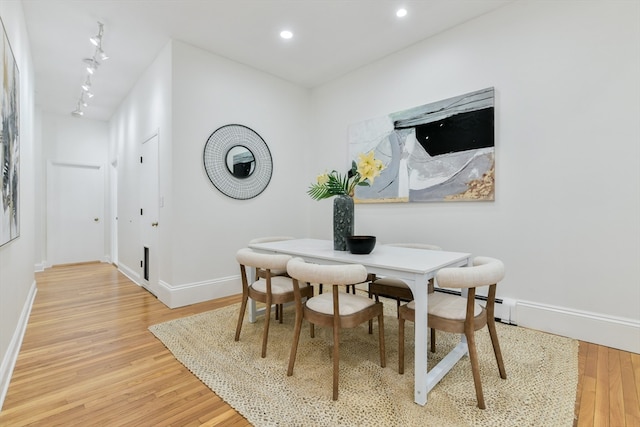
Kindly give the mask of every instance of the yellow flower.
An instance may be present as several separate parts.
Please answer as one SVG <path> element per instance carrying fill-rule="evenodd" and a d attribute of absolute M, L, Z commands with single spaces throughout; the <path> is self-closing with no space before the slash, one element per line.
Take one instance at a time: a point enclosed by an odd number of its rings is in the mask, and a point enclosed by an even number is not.
<path fill-rule="evenodd" d="M 344 175 L 335 170 L 318 175 L 315 184 L 311 185 L 307 192 L 314 200 L 319 200 L 338 195 L 343 195 L 354 196 L 355 186 L 370 186 L 373 182 L 375 177 L 379 176 L 381 171 L 385 168 L 382 161 L 374 159 L 374 150 L 365 155 L 360 154 L 358 165 L 355 160 L 351 160 L 351 167 Z"/>
<path fill-rule="evenodd" d="M 379 176 L 381 171 L 385 168 L 382 161 L 374 158 L 374 151 L 371 151 L 367 154 L 359 154 L 359 161 L 357 170 L 363 180 L 369 180 L 371 184 L 373 184 L 375 177 Z"/>
<path fill-rule="evenodd" d="M 328 183 L 329 179 L 328 174 L 326 173 L 322 174 L 317 176 L 317 182 L 319 185 L 323 185 L 327 183 Z"/>

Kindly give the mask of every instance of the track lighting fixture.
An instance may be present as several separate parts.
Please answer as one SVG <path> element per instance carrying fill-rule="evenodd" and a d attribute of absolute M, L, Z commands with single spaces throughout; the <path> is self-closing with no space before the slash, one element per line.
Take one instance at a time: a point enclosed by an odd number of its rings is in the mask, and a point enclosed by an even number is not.
<path fill-rule="evenodd" d="M 109 59 L 109 56 L 103 51 L 101 47 L 100 46 L 97 50 L 99 57 L 102 61 Z"/>
<path fill-rule="evenodd" d="M 91 86 L 91 84 L 90 75 L 87 75 L 84 84 L 81 86 L 84 91 L 87 92 L 90 90 Z"/>
<path fill-rule="evenodd" d="M 97 69 L 100 64 L 94 57 L 92 58 L 86 58 L 82 61 L 87 64 L 87 65 L 86 69 L 89 74 L 93 75 L 94 73 Z"/>
<path fill-rule="evenodd" d="M 100 47 L 102 42 L 103 32 L 103 24 L 100 22 L 98 22 L 99 30 L 97 35 L 89 39 L 91 43 L 95 46 Z"/>
<path fill-rule="evenodd" d="M 80 102 L 79 101 L 76 108 L 71 114 L 75 117 L 82 117 L 84 114 L 81 107 Z"/>
<path fill-rule="evenodd" d="M 97 35 L 90 38 L 90 42 L 96 47 L 92 57 L 83 59 L 83 61 L 86 65 L 86 69 L 87 73 L 85 81 L 81 86 L 82 91 L 78 100 L 76 108 L 71 114 L 76 117 L 82 117 L 84 114 L 82 108 L 89 106 L 85 99 L 85 94 L 87 98 L 91 99 L 94 95 L 90 90 L 92 85 L 91 82 L 91 76 L 95 74 L 101 62 L 110 58 L 104 51 L 102 45 L 102 41 L 104 33 L 104 27 L 102 23 L 98 21 L 98 31 Z"/>

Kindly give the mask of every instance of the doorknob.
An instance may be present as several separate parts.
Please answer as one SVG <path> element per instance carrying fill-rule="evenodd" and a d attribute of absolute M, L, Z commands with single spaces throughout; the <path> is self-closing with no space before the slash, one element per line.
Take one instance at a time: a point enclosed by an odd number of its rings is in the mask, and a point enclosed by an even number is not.
<path fill-rule="evenodd" d="M 152 222 L 151 225 L 152 227 L 156 227 L 158 226 L 158 222 Z"/>
<path fill-rule="evenodd" d="M 99 218 L 94 218 L 94 222 L 99 222 Z"/>

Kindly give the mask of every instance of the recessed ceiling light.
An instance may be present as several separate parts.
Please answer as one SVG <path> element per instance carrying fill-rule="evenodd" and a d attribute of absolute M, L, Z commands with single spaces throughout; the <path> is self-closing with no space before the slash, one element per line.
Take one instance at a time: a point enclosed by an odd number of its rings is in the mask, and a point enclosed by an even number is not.
<path fill-rule="evenodd" d="M 396 16 L 400 18 L 401 18 L 407 15 L 407 10 L 403 8 L 401 8 L 396 11 Z"/>
<path fill-rule="evenodd" d="M 284 39 L 290 39 L 293 37 L 293 33 L 291 31 L 287 30 L 284 30 L 280 32 L 280 37 Z"/>

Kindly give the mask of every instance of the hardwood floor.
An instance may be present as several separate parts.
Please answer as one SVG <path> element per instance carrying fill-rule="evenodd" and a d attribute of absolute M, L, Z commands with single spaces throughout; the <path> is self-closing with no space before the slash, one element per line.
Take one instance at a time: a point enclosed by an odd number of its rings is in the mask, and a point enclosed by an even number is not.
<path fill-rule="evenodd" d="M 640 354 L 622 351 L 590 343 L 580 342 L 579 353 L 579 381 L 576 399 L 576 419 L 573 426 L 622 427 L 640 427 Z"/>
<path fill-rule="evenodd" d="M 85 264 L 53 268 L 36 275 L 38 291 L 22 346 L 0 416 L 0 426 L 52 425 L 75 426 L 201 426 L 246 426 L 250 424 L 187 370 L 146 328 L 153 324 L 218 308 L 239 301 L 239 297 L 232 297 L 171 310 L 142 288 L 134 284 L 109 264 Z"/>
<path fill-rule="evenodd" d="M 168 320 L 222 307 L 239 301 L 239 296 L 222 299 L 171 310 L 146 291 L 132 283 L 109 264 L 84 264 L 52 268 L 36 275 L 38 291 L 20 353 L 0 416 L 0 426 L 52 425 L 113 426 L 244 426 L 251 425 L 173 358 L 172 354 L 147 330 L 148 326 Z M 640 355 L 581 342 L 579 356 L 580 377 L 576 398 L 576 426 L 598 426 L 623 427 L 640 426 Z"/>

